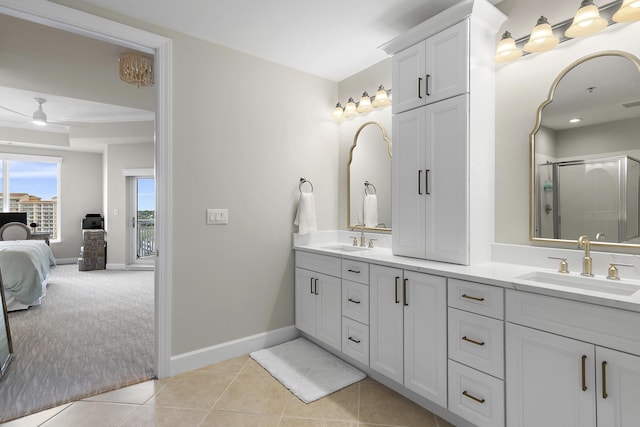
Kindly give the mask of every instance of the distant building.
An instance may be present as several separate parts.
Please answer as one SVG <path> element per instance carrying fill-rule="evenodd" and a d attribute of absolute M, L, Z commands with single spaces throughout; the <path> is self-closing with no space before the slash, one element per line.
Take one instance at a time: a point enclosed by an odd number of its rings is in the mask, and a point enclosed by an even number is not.
<path fill-rule="evenodd" d="M 35 223 L 38 225 L 35 231 L 46 231 L 51 233 L 52 240 L 57 238 L 57 228 L 58 223 L 57 212 L 57 196 L 52 197 L 51 200 L 44 200 L 40 197 L 31 195 L 27 193 L 10 193 L 10 211 L 15 212 L 27 212 L 27 224 Z M 2 203 L 2 194 L 0 194 L 0 203 Z"/>

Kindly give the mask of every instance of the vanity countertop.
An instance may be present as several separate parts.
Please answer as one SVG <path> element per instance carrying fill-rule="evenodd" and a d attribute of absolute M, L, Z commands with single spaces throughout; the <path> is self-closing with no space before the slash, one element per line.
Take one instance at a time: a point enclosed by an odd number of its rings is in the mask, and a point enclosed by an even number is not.
<path fill-rule="evenodd" d="M 312 241 L 302 242 L 294 240 L 293 249 L 360 261 L 436 275 L 445 275 L 451 278 L 477 282 L 495 286 L 557 297 L 632 311 L 640 312 L 640 281 L 636 280 L 609 281 L 603 275 L 592 278 L 581 277 L 579 273 L 573 271 L 567 276 L 561 275 L 554 269 L 502 262 L 489 262 L 466 266 L 393 255 L 390 248 L 384 247 L 349 251 L 349 245 L 343 242 Z M 553 277 L 569 277 L 584 281 L 593 280 L 600 283 L 604 280 L 613 287 L 618 283 L 638 287 L 638 291 L 630 295 L 621 295 L 576 287 L 569 287 L 523 279 L 520 277 L 535 272 L 549 275 Z M 337 248 L 348 248 L 347 250 Z"/>

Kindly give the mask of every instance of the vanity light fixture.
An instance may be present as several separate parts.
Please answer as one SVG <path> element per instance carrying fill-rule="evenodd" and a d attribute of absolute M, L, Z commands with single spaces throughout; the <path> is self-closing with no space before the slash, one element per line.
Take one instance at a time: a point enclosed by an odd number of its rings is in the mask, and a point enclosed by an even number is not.
<path fill-rule="evenodd" d="M 640 0 L 624 0 L 621 6 L 617 12 L 613 15 L 612 20 L 616 22 L 629 22 L 633 21 L 640 20 Z"/>
<path fill-rule="evenodd" d="M 549 25 L 548 21 L 542 15 L 529 36 L 525 36 L 517 39 L 511 45 L 511 35 L 507 30 L 498 43 L 494 59 L 496 63 L 512 62 L 520 57 L 531 53 L 542 52 L 551 49 L 557 45 L 573 38 L 591 35 L 610 25 L 620 22 L 628 22 L 640 20 L 640 0 L 615 0 L 599 8 L 590 0 L 582 0 L 579 8 L 574 17 L 553 25 Z M 524 52 L 519 52 L 521 47 Z M 550 26 L 551 34 L 548 31 Z"/>
<path fill-rule="evenodd" d="M 371 100 L 367 92 L 365 91 L 362 96 L 358 105 L 356 109 L 358 113 L 364 113 L 373 111 L 374 108 L 371 102 Z"/>
<path fill-rule="evenodd" d="M 583 0 L 579 9 L 574 16 L 572 24 L 565 32 L 565 37 L 574 38 L 593 34 L 607 27 L 608 21 L 601 17 L 597 6 L 593 2 L 593 0 Z"/>
<path fill-rule="evenodd" d="M 340 122 L 346 118 L 350 118 L 354 117 L 359 113 L 367 113 L 379 108 L 383 108 L 391 105 L 390 95 L 392 90 L 386 90 L 382 84 L 381 84 L 376 92 L 375 96 L 370 96 L 367 91 L 363 92 L 361 99 L 357 103 L 351 96 L 348 100 L 344 108 L 339 101 L 333 109 L 332 118 L 335 122 Z"/>
<path fill-rule="evenodd" d="M 553 35 L 551 26 L 545 16 L 541 16 L 538 20 L 535 27 L 532 31 L 528 42 L 524 45 L 523 50 L 530 53 L 537 52 L 542 52 L 555 48 L 559 43 L 559 39 Z"/>
<path fill-rule="evenodd" d="M 496 63 L 501 63 L 514 61 L 522 56 L 522 51 L 516 47 L 515 41 L 512 37 L 510 31 L 505 31 L 497 47 L 496 52 L 494 59 Z"/>

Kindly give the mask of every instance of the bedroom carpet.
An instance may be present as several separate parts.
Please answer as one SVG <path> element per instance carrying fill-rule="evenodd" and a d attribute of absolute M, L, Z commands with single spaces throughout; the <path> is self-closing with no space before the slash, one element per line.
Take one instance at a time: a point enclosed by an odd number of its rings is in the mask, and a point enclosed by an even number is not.
<path fill-rule="evenodd" d="M 101 270 L 78 272 L 78 265 L 58 265 L 52 270 L 43 304 L 26 310 L 8 313 L 14 350 L 14 358 L 0 384 L 0 422 L 5 421 L 82 398 L 147 380 L 153 377 L 154 325 L 154 273 L 150 271 L 127 271 Z"/>

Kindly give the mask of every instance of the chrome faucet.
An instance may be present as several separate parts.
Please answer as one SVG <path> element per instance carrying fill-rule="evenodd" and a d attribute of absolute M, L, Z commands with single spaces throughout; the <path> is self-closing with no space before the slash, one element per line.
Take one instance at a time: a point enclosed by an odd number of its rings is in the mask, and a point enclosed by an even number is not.
<path fill-rule="evenodd" d="M 590 256 L 590 243 L 588 235 L 583 235 L 578 238 L 578 248 L 580 249 L 584 244 L 585 254 L 583 260 L 583 269 L 581 275 L 586 276 L 593 276 L 592 271 L 592 259 Z"/>

